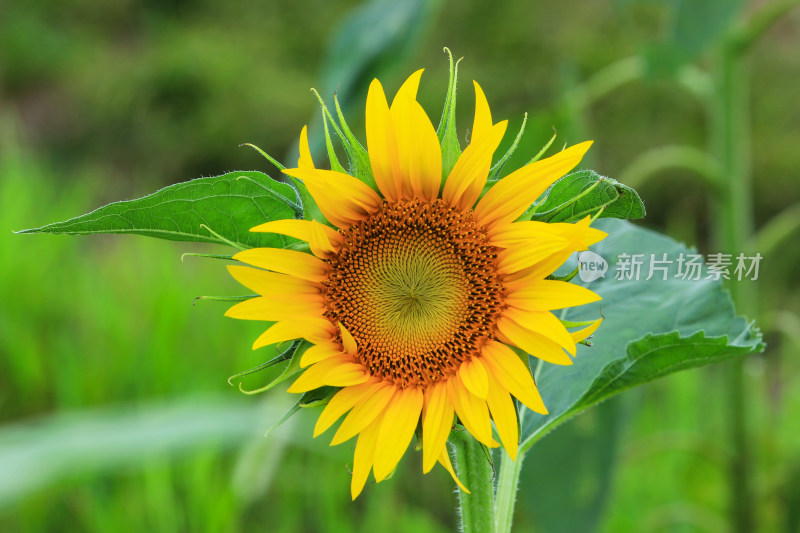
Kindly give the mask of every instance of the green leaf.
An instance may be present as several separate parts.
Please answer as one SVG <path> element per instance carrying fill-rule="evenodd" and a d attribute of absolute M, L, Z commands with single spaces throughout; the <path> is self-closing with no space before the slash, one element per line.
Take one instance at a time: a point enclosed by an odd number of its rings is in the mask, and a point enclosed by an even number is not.
<path fill-rule="evenodd" d="M 219 177 L 201 178 L 168 186 L 152 194 L 138 199 L 112 203 L 81 216 L 37 228 L 24 230 L 18 233 L 42 233 L 82 235 L 99 233 L 136 234 L 171 240 L 219 243 L 226 239 L 235 246 L 248 247 L 285 247 L 291 240 L 280 235 L 268 233 L 251 233 L 250 228 L 270 220 L 294 218 L 296 213 L 291 200 L 295 194 L 289 185 L 276 182 L 263 173 L 253 171 L 229 172 Z"/>
<path fill-rule="evenodd" d="M 533 530 L 551 533 L 592 533 L 599 528 L 602 515 L 612 492 L 610 488 L 617 461 L 618 448 L 628 421 L 628 405 L 620 397 L 603 404 L 583 415 L 572 423 L 561 426 L 536 446 L 535 452 L 526 456 L 520 479 L 518 497 L 520 501 L 519 510 L 527 520 L 536 526 Z M 543 479 L 548 480 L 546 484 L 541 483 Z"/>
<path fill-rule="evenodd" d="M 437 131 L 441 146 L 442 154 L 442 188 L 445 181 L 461 154 L 461 150 L 458 138 L 456 124 L 456 107 L 458 72 L 458 65 L 461 60 L 454 61 L 451 51 L 445 48 L 449 58 L 449 77 L 447 93 L 442 115 Z"/>
<path fill-rule="evenodd" d="M 573 366 L 563 366 L 541 363 L 536 373 L 537 382 L 550 414 L 542 415 L 523 409 L 521 449 L 526 450 L 553 428 L 597 403 L 617 393 L 680 370 L 698 367 L 763 350 L 760 332 L 741 317 L 736 317 L 729 295 L 720 282 L 709 279 L 696 280 L 676 278 L 679 255 L 694 253 L 669 238 L 622 221 L 606 220 L 597 225 L 610 236 L 592 248 L 610 264 L 605 278 L 590 282 L 586 285 L 603 297 L 602 302 L 565 311 L 560 318 L 572 321 L 588 320 L 603 315 L 605 320 L 593 337 L 591 347 L 579 345 Z M 620 253 L 645 254 L 640 279 L 616 279 L 616 268 Z M 666 272 L 667 280 L 659 271 L 647 281 L 650 254 L 660 261 L 665 253 L 672 263 Z M 704 267 L 702 277 L 708 273 Z"/>
<path fill-rule="evenodd" d="M 704 330 L 683 338 L 677 330 L 668 333 L 648 335 L 640 340 L 630 343 L 625 357 L 608 364 L 577 403 L 580 408 L 598 403 L 614 394 L 677 371 L 705 365 L 712 361 L 716 362 L 742 355 L 746 355 L 752 352 L 752 346 L 730 344 L 727 336 L 706 337 Z"/>
<path fill-rule="evenodd" d="M 551 222 L 573 222 L 581 219 L 588 215 L 595 216 L 599 211 L 602 218 L 639 219 L 644 217 L 646 213 L 643 202 L 635 190 L 610 178 L 602 176 L 591 170 L 582 170 L 565 176 L 554 183 L 546 194 L 545 200 L 535 206 L 530 216 L 531 220 Z"/>

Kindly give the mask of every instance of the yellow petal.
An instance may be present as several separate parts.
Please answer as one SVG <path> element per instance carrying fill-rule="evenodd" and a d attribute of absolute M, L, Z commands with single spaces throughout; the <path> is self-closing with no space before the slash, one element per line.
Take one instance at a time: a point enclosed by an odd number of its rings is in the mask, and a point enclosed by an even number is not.
<path fill-rule="evenodd" d="M 457 375 L 447 381 L 447 391 L 450 399 L 460 420 L 470 433 L 478 440 L 487 446 L 495 447 L 500 445 L 493 439 L 490 419 L 486 402 L 469 392 Z"/>
<path fill-rule="evenodd" d="M 307 339 L 312 342 L 325 342 L 331 339 L 333 331 L 331 323 L 325 319 L 308 319 L 304 320 L 286 320 L 277 322 L 260 335 L 253 345 L 253 350 L 269 345 L 294 339 L 303 338 Z"/>
<path fill-rule="evenodd" d="M 566 149 L 553 156 L 527 165 L 500 180 L 481 198 L 475 209 L 475 216 L 480 223 L 489 226 L 494 224 L 510 222 L 520 217 L 547 188 L 552 183 L 575 167 L 592 144 L 591 140 Z"/>
<path fill-rule="evenodd" d="M 354 459 L 353 473 L 351 481 L 351 496 L 354 501 L 363 489 L 372 467 L 376 444 L 380 427 L 376 424 L 369 427 L 360 434 L 355 448 Z"/>
<path fill-rule="evenodd" d="M 568 243 L 564 238 L 555 236 L 542 236 L 541 238 L 512 246 L 498 253 L 498 273 L 505 274 L 516 272 L 524 269 L 563 249 Z"/>
<path fill-rule="evenodd" d="M 553 310 L 582 305 L 601 300 L 601 296 L 582 286 L 557 280 L 542 280 L 528 288 L 511 292 L 509 292 L 505 300 L 508 305 L 521 309 L 534 311 L 541 310 Z"/>
<path fill-rule="evenodd" d="M 590 336 L 594 333 L 601 323 L 603 319 L 599 319 L 594 322 L 588 326 L 580 330 L 570 333 L 571 337 L 575 343 L 582 341 Z"/>
<path fill-rule="evenodd" d="M 474 143 L 489 134 L 493 124 L 489 105 L 483 90 L 477 82 L 473 81 L 475 92 L 475 112 L 470 142 Z"/>
<path fill-rule="evenodd" d="M 335 344 L 331 342 L 321 342 L 309 347 L 302 355 L 300 361 L 301 368 L 305 368 L 314 364 L 332 357 L 342 355 L 341 349 Z"/>
<path fill-rule="evenodd" d="M 487 233 L 493 245 L 502 248 L 508 248 L 515 245 L 523 245 L 532 243 L 540 239 L 545 238 L 549 240 L 568 240 L 569 231 L 574 229 L 574 224 L 564 223 L 549 223 L 537 221 L 520 221 L 508 223 L 497 224 L 488 229 Z"/>
<path fill-rule="evenodd" d="M 284 294 L 313 295 L 321 295 L 320 287 L 313 283 L 295 276 L 275 272 L 271 272 L 240 265 L 228 265 L 227 269 L 233 278 L 246 287 L 261 295 Z"/>
<path fill-rule="evenodd" d="M 416 100 L 418 89 L 420 82 L 421 76 L 425 69 L 419 69 L 410 75 L 398 90 L 392 103 L 392 109 L 398 101 L 398 99 L 405 99 Z"/>
<path fill-rule="evenodd" d="M 365 429 L 370 424 L 384 411 L 396 392 L 396 388 L 388 383 L 383 383 L 383 386 L 372 395 L 358 403 L 344 420 L 335 434 L 331 442 L 331 446 L 337 445 L 348 440 Z"/>
<path fill-rule="evenodd" d="M 544 258 L 535 264 L 531 266 L 506 276 L 504 280 L 504 284 L 508 290 L 515 290 L 522 287 L 526 287 L 537 283 L 558 269 L 574 252 L 586 249 L 585 240 L 590 229 L 589 225 L 592 218 L 588 216 L 572 224 L 564 223 L 552 223 L 554 233 L 566 239 L 567 243 L 563 248 Z M 515 224 L 527 224 L 527 222 L 519 222 Z"/>
<path fill-rule="evenodd" d="M 251 232 L 256 232 L 275 233 L 285 235 L 308 242 L 312 241 L 312 235 L 314 231 L 322 231 L 329 242 L 333 243 L 339 240 L 339 233 L 334 229 L 328 226 L 323 225 L 316 221 L 297 219 L 282 219 L 268 222 L 257 226 L 250 229 Z"/>
<path fill-rule="evenodd" d="M 329 170 L 285 169 L 283 173 L 302 180 L 325 217 L 337 227 L 345 227 L 364 219 L 370 214 L 376 211 L 380 205 L 381 201 L 377 193 L 359 179 L 344 173 Z"/>
<path fill-rule="evenodd" d="M 515 321 L 502 315 L 497 322 L 498 329 L 512 344 L 539 359 L 555 364 L 567 366 L 573 364 L 572 360 L 556 342 L 538 333 L 521 326 Z"/>
<path fill-rule="evenodd" d="M 462 483 L 458 478 L 454 470 L 450 460 L 448 451 L 446 446 L 444 446 L 438 458 L 438 460 L 450 474 L 453 479 L 460 488 L 460 489 L 470 495 L 470 492 Z"/>
<path fill-rule="evenodd" d="M 508 307 L 503 312 L 503 316 L 511 319 L 523 327 L 546 337 L 557 343 L 569 352 L 570 354 L 575 355 L 575 344 L 565 326 L 549 311 L 531 311 Z"/>
<path fill-rule="evenodd" d="M 380 430 L 376 444 L 374 462 L 374 473 L 376 481 L 380 481 L 390 474 L 397 464 L 410 443 L 420 417 L 423 403 L 423 393 L 420 389 L 409 387 L 399 391 L 381 417 Z"/>
<path fill-rule="evenodd" d="M 329 259 L 338 249 L 338 244 L 339 237 L 337 233 L 335 240 L 331 241 L 329 234 L 326 230 L 332 230 L 332 229 L 312 219 L 309 243 L 309 247 L 313 254 L 322 259 Z"/>
<path fill-rule="evenodd" d="M 529 369 L 509 347 L 496 341 L 489 341 L 483 348 L 482 353 L 494 379 L 505 389 L 515 396 L 524 404 L 532 410 L 541 414 L 548 414 Z"/>
<path fill-rule="evenodd" d="M 304 125 L 301 131 L 299 145 L 299 151 L 298 168 L 305 169 L 315 169 L 314 164 L 311 156 L 308 139 L 307 127 Z"/>
<path fill-rule="evenodd" d="M 337 323 L 341 334 L 343 345 L 345 352 L 351 355 L 355 354 L 357 350 L 357 344 L 354 338 L 342 323 Z"/>
<path fill-rule="evenodd" d="M 515 460 L 517 454 L 519 441 L 519 431 L 517 413 L 512 399 L 507 390 L 500 385 L 494 377 L 490 373 L 487 401 L 488 406 L 497 431 L 504 446 L 512 460 Z"/>
<path fill-rule="evenodd" d="M 584 218 L 573 223 L 560 223 L 554 224 L 554 230 L 558 232 L 570 242 L 570 246 L 576 250 L 586 250 L 589 246 L 598 242 L 607 236 L 606 232 L 590 227 L 592 221 L 591 216 L 587 215 Z"/>
<path fill-rule="evenodd" d="M 310 367 L 289 387 L 288 392 L 293 393 L 303 393 L 324 386 L 342 387 L 361 384 L 367 381 L 369 377 L 363 366 L 352 362 L 352 356 L 342 355 L 330 357 Z"/>
<path fill-rule="evenodd" d="M 452 427 L 453 422 L 454 410 L 447 394 L 446 383 L 438 382 L 428 388 L 425 392 L 425 401 L 423 415 L 423 473 L 429 472 L 435 464 L 442 448 L 446 448 L 446 443 Z"/>
<path fill-rule="evenodd" d="M 565 263 L 574 252 L 586 249 L 583 240 L 587 233 L 589 220 L 588 218 L 571 225 L 575 228 L 571 235 L 567 237 L 569 243 L 564 249 L 553 254 L 543 259 L 534 265 L 514 273 L 512 276 L 506 278 L 507 286 L 513 285 L 516 280 L 525 279 L 528 285 L 535 281 L 537 282 L 553 273 L 561 266 Z"/>
<path fill-rule="evenodd" d="M 402 197 L 406 199 L 419 198 L 429 201 L 434 200 L 438 195 L 442 169 L 441 147 L 433 125 L 422 107 L 413 98 L 397 96 L 391 110 L 392 123 L 395 129 L 395 137 L 397 145 L 397 160 Z"/>
<path fill-rule="evenodd" d="M 464 362 L 459 369 L 458 376 L 469 391 L 477 397 L 486 400 L 488 392 L 488 378 L 484 367 L 479 358 L 473 357 L 468 361 Z"/>
<path fill-rule="evenodd" d="M 282 273 L 313 282 L 320 282 L 327 279 L 327 265 L 319 259 L 309 254 L 293 250 L 270 248 L 253 248 L 234 254 L 233 259 L 264 269 Z"/>
<path fill-rule="evenodd" d="M 364 383 L 357 385 L 343 388 L 334 395 L 323 410 L 318 419 L 315 426 L 313 435 L 315 438 L 324 432 L 334 424 L 340 417 L 354 406 L 376 392 L 383 385 L 374 378 Z"/>
<path fill-rule="evenodd" d="M 607 233 L 595 228 L 589 227 L 583 237 L 582 246 L 584 249 L 602 240 L 609 235 Z"/>
<path fill-rule="evenodd" d="M 304 301 L 295 297 L 290 298 L 286 297 L 280 298 L 274 296 L 268 297 L 257 297 L 237 304 L 228 309 L 225 314 L 226 317 L 243 320 L 273 321 L 322 318 L 325 309 L 321 302 Z"/>
<path fill-rule="evenodd" d="M 453 206 L 463 210 L 472 208 L 480 195 L 486 182 L 491 165 L 493 154 L 501 142 L 507 126 L 507 121 L 503 121 L 491 127 L 487 134 L 471 143 L 464 151 L 456 162 L 445 183 L 442 198 Z"/>
<path fill-rule="evenodd" d="M 384 91 L 379 81 L 375 78 L 370 85 L 367 98 L 365 124 L 369 156 L 374 178 L 381 194 L 390 201 L 397 201 L 403 190 L 398 190 L 395 178 L 395 169 L 398 165 L 396 140 L 394 136 L 394 129 Z"/>

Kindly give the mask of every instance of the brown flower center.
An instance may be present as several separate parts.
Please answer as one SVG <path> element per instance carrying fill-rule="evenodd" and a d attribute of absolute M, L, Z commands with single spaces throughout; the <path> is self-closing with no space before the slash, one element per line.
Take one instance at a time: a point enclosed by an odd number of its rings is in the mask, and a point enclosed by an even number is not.
<path fill-rule="evenodd" d="M 502 307 L 502 288 L 496 269 L 497 249 L 490 245 L 485 230 L 475 222 L 471 212 L 457 211 L 440 199 L 431 203 L 413 200 L 391 203 L 384 201 L 379 211 L 363 221 L 341 230 L 342 238 L 341 250 L 328 261 L 330 268 L 328 280 L 324 283 L 329 319 L 344 324 L 358 343 L 357 359 L 375 376 L 392 381 L 399 387 L 429 385 L 456 371 L 462 362 L 472 357 L 486 339 L 494 337 L 496 320 Z"/>

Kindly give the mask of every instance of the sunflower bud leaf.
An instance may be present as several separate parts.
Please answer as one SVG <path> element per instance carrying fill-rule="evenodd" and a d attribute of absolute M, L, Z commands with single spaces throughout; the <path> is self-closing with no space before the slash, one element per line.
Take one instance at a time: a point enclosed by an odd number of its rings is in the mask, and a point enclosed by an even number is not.
<path fill-rule="evenodd" d="M 321 406 L 326 404 L 330 401 L 331 397 L 337 393 L 341 389 L 336 387 L 325 386 L 303 393 L 298 403 L 301 408 L 312 408 Z"/>
<path fill-rule="evenodd" d="M 461 150 L 456 129 L 456 90 L 458 74 L 458 65 L 461 60 L 454 61 L 451 51 L 447 48 L 445 48 L 449 58 L 449 79 L 447 93 L 440 123 L 437 130 L 437 134 L 441 143 L 442 157 L 442 166 L 443 184 L 461 154 Z"/>
<path fill-rule="evenodd" d="M 330 399 L 339 389 L 327 386 L 303 393 L 298 401 L 282 415 L 280 419 L 269 427 L 263 437 L 268 438 L 274 430 L 281 426 L 302 408 L 317 407 L 326 404 Z"/>
<path fill-rule="evenodd" d="M 372 171 L 368 153 L 359 142 L 349 127 L 346 121 L 340 106 L 337 95 L 335 93 L 334 102 L 337 116 L 341 125 L 341 133 L 339 129 L 336 130 L 348 155 L 351 175 L 353 175 L 369 185 L 375 190 L 377 186 Z M 336 128 L 336 121 L 331 120 L 332 125 Z"/>
<path fill-rule="evenodd" d="M 312 345 L 305 340 L 300 343 L 293 343 L 291 348 L 286 352 L 290 353 L 289 360 L 277 377 L 274 378 L 265 385 L 256 389 L 245 389 L 240 381 L 239 388 L 240 392 L 249 395 L 257 394 L 268 391 L 277 385 L 301 372 L 300 361 L 302 354 Z"/>

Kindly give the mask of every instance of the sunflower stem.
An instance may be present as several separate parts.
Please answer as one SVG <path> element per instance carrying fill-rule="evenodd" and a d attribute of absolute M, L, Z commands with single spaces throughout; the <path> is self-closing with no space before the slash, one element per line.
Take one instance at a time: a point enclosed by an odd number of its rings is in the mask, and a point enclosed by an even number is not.
<path fill-rule="evenodd" d="M 720 163 L 723 177 L 721 193 L 716 206 L 716 243 L 721 251 L 732 254 L 747 251 L 743 248 L 752 235 L 752 179 L 750 162 L 749 99 L 748 91 L 747 60 L 736 46 L 727 39 L 716 52 L 713 73 L 717 92 L 711 110 L 713 141 L 712 147 Z M 730 505 L 732 531 L 742 533 L 759 530 L 755 521 L 753 502 L 751 439 L 748 433 L 749 417 L 743 359 L 727 363 L 728 376 L 726 395 L 728 431 L 732 449 L 729 471 L 731 492 Z M 755 288 L 752 284 L 731 282 L 727 285 L 737 310 L 749 314 L 755 310 Z"/>
<path fill-rule="evenodd" d="M 496 484 L 495 505 L 495 522 L 494 533 L 510 533 L 513 522 L 513 517 L 519 480 L 524 454 L 520 452 L 515 460 L 512 460 L 510 456 L 503 450 L 500 462 L 500 468 Z"/>
<path fill-rule="evenodd" d="M 450 441 L 453 445 L 455 450 L 454 458 L 456 471 L 462 483 L 469 489 L 470 493 L 465 492 L 459 488 L 458 495 L 458 511 L 460 519 L 462 533 L 484 533 L 492 531 L 494 526 L 494 506 L 493 467 L 482 445 L 466 431 L 453 431 Z"/>

